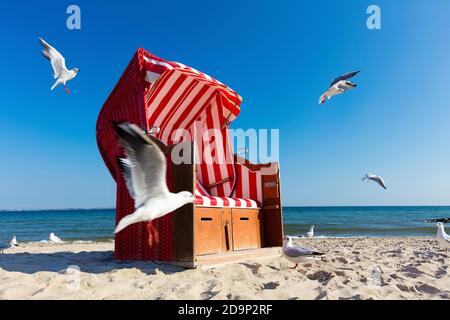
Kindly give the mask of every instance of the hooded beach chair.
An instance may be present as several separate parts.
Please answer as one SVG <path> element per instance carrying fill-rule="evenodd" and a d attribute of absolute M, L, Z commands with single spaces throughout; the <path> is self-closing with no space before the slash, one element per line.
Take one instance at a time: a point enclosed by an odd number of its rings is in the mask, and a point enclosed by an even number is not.
<path fill-rule="evenodd" d="M 148 229 L 145 223 L 132 225 L 115 236 L 115 258 L 122 260 L 149 260 L 166 262 L 187 267 L 219 263 L 278 254 L 283 238 L 279 169 L 277 164 L 253 164 L 244 158 L 234 154 L 228 128 L 230 123 L 240 114 L 241 97 L 227 86 L 207 75 L 180 63 L 166 61 L 144 50 L 139 49 L 105 103 L 99 115 L 97 123 L 97 139 L 98 147 L 106 165 L 117 184 L 116 222 L 120 221 L 123 217 L 134 212 L 134 202 L 129 194 L 124 180 L 117 165 L 117 158 L 123 155 L 113 128 L 113 123 L 126 121 L 136 124 L 157 141 L 167 158 L 167 183 L 171 192 L 190 191 L 196 195 L 195 203 L 187 205 L 168 215 L 152 222 L 159 235 L 159 240 L 150 247 Z M 174 154 L 180 158 L 174 160 Z"/>

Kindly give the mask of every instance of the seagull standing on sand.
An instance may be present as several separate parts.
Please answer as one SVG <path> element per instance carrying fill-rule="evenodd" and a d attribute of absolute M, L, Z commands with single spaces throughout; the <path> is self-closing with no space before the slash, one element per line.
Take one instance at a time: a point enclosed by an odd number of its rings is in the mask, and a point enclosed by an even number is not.
<path fill-rule="evenodd" d="M 324 253 L 316 252 L 311 249 L 302 247 L 297 247 L 293 245 L 292 241 L 292 237 L 286 236 L 283 242 L 282 253 L 285 258 L 290 261 L 295 263 L 295 266 L 289 269 L 296 269 L 299 263 L 304 262 L 308 260 L 317 260 L 318 257 L 324 255 Z"/>
<path fill-rule="evenodd" d="M 67 88 L 66 83 L 76 77 L 76 76 L 79 71 L 78 67 L 71 70 L 68 70 L 65 63 L 65 58 L 53 47 L 49 45 L 46 41 L 41 38 L 39 38 L 40 43 L 43 48 L 42 55 L 49 60 L 54 71 L 54 79 L 57 79 L 53 86 L 52 85 L 51 90 L 54 90 L 58 85 L 63 84 L 65 90 L 68 95 L 71 91 Z"/>
<path fill-rule="evenodd" d="M 53 243 L 63 243 L 62 239 L 57 236 L 53 233 L 50 233 L 49 237 L 49 241 Z"/>
<path fill-rule="evenodd" d="M 444 225 L 441 221 L 436 224 L 437 228 L 437 233 L 436 238 L 439 243 L 445 248 L 446 248 L 447 253 L 450 246 L 450 236 L 446 234 L 444 227 Z"/>
<path fill-rule="evenodd" d="M 13 247 L 19 246 L 18 245 L 18 244 L 16 236 L 14 235 L 10 242 L 10 246 Z"/>
<path fill-rule="evenodd" d="M 368 173 L 363 177 L 362 176 L 361 180 L 366 182 L 373 181 L 377 183 L 383 188 L 386 190 L 387 190 L 387 187 L 382 177 L 376 175 L 372 173 Z"/>
<path fill-rule="evenodd" d="M 354 83 L 348 80 L 349 79 L 357 75 L 360 71 L 354 71 L 356 72 L 351 72 L 341 76 L 333 80 L 329 87 L 324 94 L 320 97 L 319 101 L 319 105 L 325 103 L 328 98 L 328 100 L 333 96 L 338 95 L 343 93 L 349 90 L 353 89 L 358 86 Z"/>
<path fill-rule="evenodd" d="M 118 224 L 115 230 L 116 234 L 120 232 L 127 227 L 133 224 L 141 222 L 150 222 L 155 219 L 162 217 L 189 203 L 193 203 L 195 198 L 191 192 L 185 191 L 176 194 L 169 192 L 166 182 L 166 159 L 164 154 L 155 142 L 150 139 L 138 126 L 128 123 L 123 123 L 115 126 L 116 132 L 119 138 L 120 143 L 124 149 L 126 157 L 118 160 L 119 167 L 124 177 L 130 196 L 135 200 L 135 212 L 123 218 Z M 153 239 L 159 243 L 159 236 L 152 223 L 148 223 L 147 226 L 149 238 L 149 246 L 153 245 Z"/>
<path fill-rule="evenodd" d="M 305 237 L 310 238 L 314 237 L 314 230 L 315 226 L 313 224 L 310 228 L 309 233 L 308 231 L 305 235 Z"/>

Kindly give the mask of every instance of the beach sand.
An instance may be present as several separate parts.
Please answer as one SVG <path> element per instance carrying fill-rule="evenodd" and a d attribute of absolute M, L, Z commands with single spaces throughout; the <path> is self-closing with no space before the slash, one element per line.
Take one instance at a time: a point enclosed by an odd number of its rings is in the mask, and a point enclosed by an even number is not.
<path fill-rule="evenodd" d="M 317 239 L 299 239 L 294 242 L 327 253 L 321 260 L 299 265 L 297 270 L 288 269 L 294 265 L 283 258 L 265 260 L 261 259 L 214 267 L 189 270 L 168 265 L 149 262 L 120 262 L 113 259 L 113 242 L 101 243 L 74 243 L 58 245 L 44 244 L 26 244 L 0 254 L 0 299 L 215 299 L 423 299 L 450 299 L 449 255 L 431 238 Z"/>

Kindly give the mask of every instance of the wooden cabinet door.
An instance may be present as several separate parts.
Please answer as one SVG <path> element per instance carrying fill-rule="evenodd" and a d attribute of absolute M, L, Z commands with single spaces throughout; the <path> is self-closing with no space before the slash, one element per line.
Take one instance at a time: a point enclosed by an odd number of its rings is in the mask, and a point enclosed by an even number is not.
<path fill-rule="evenodd" d="M 260 210 L 256 209 L 232 209 L 232 219 L 233 243 L 234 251 L 250 249 L 261 248 L 261 217 Z"/>
<path fill-rule="evenodd" d="M 199 207 L 195 208 L 194 221 L 194 237 L 195 255 L 217 254 L 223 252 L 223 231 L 224 227 L 222 221 L 222 217 L 224 210 L 220 208 L 203 208 Z"/>

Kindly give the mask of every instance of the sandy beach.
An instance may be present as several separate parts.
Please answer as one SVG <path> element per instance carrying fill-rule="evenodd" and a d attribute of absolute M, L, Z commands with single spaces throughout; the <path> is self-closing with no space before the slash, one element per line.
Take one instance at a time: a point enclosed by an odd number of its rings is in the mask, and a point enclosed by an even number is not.
<path fill-rule="evenodd" d="M 283 258 L 265 260 L 261 259 L 234 264 L 190 270 L 163 264 L 148 262 L 120 262 L 113 259 L 113 242 L 95 243 L 74 243 L 58 245 L 33 243 L 6 250 L 4 255 L 0 254 L 0 299 L 215 299 L 359 299 L 450 299 L 449 254 L 438 246 L 437 242 L 431 238 L 323 239 L 296 239 L 297 243 L 327 253 L 321 260 L 301 265 L 295 270 L 288 269 L 294 265 Z"/>

